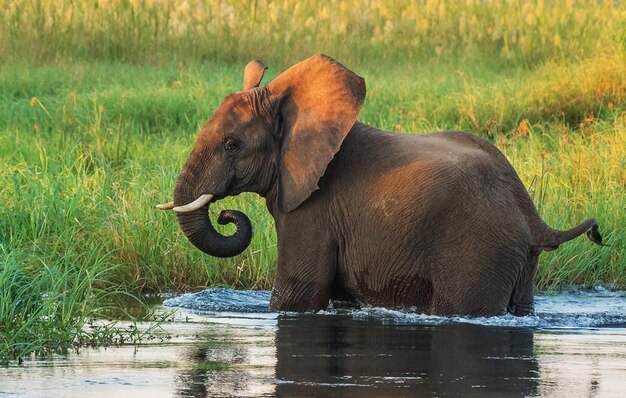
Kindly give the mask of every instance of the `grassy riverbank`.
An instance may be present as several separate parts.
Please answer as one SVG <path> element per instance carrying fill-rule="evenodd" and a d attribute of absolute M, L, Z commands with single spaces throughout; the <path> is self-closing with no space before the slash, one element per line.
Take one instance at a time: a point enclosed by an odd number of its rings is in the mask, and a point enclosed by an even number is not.
<path fill-rule="evenodd" d="M 215 284 L 243 288 L 270 288 L 273 277 L 276 239 L 273 222 L 260 198 L 251 194 L 225 200 L 212 209 L 236 208 L 248 213 L 256 230 L 251 247 L 236 258 L 221 260 L 205 256 L 186 242 L 172 214 L 156 211 L 154 205 L 171 199 L 174 182 L 198 131 L 224 96 L 240 88 L 243 67 L 249 59 L 260 57 L 270 66 L 269 79 L 293 62 L 320 51 L 335 57 L 366 78 L 369 93 L 359 120 L 384 129 L 418 133 L 441 129 L 461 129 L 475 132 L 497 144 L 516 167 L 545 220 L 554 227 L 567 228 L 592 215 L 598 219 L 609 247 L 599 248 L 583 237 L 562 246 L 558 251 L 542 255 L 537 281 L 539 289 L 574 284 L 626 287 L 626 56 L 626 9 L 610 7 L 550 5 L 528 1 L 489 6 L 473 3 L 442 2 L 443 8 L 424 3 L 418 10 L 400 0 L 392 7 L 366 2 L 366 6 L 345 8 L 344 1 L 318 7 L 312 2 L 257 2 L 257 8 L 244 8 L 236 3 L 211 7 L 190 0 L 186 11 L 168 3 L 108 1 L 89 3 L 34 1 L 0 1 L 0 50 L 5 56 L 0 62 L 0 267 L 0 350 L 21 353 L 37 348 L 37 341 L 72 341 L 85 320 L 99 315 L 112 294 L 194 289 Z M 45 328 L 68 331 L 52 337 Z"/>

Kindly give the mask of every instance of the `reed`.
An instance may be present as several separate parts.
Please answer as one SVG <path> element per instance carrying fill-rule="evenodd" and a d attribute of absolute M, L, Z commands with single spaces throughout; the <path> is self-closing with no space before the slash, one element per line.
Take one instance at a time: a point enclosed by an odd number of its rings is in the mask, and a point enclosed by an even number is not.
<path fill-rule="evenodd" d="M 93 347 L 118 343 L 137 343 L 145 333 L 137 330 L 118 327 L 115 321 L 105 321 L 113 314 L 122 314 L 126 318 L 134 318 L 130 313 L 122 308 L 121 304 L 133 304 L 142 314 L 150 314 L 150 309 L 138 298 L 122 290 L 108 286 L 107 277 L 114 269 L 110 266 L 103 266 L 102 255 L 84 253 L 85 261 L 94 260 L 98 265 L 90 268 L 80 268 L 63 256 L 53 259 L 31 259 L 18 249 L 10 251 L 0 244 L 0 365 L 14 359 L 22 360 L 28 357 L 38 355 L 62 354 L 85 347 Z M 98 285 L 109 287 L 99 289 Z M 147 333 L 152 333 L 152 326 Z"/>
<path fill-rule="evenodd" d="M 229 62 L 245 62 L 252 54 L 284 67 L 321 50 L 352 64 L 384 61 L 405 64 L 435 58 L 488 58 L 490 62 L 531 65 L 549 59 L 583 58 L 601 52 L 609 53 L 624 45 L 626 12 L 621 2 L 574 0 L 548 2 L 541 0 L 502 1 L 496 0 L 424 0 L 420 1 L 402 0 L 385 1 L 367 0 L 340 1 L 290 0 L 258 0 L 251 2 L 207 0 L 107 0 L 89 1 L 57 0 L 0 0 L 0 53 L 4 54 L 4 62 L 25 61 L 43 62 L 63 60 L 117 60 L 138 63 L 147 61 L 161 63 L 175 59 Z"/>

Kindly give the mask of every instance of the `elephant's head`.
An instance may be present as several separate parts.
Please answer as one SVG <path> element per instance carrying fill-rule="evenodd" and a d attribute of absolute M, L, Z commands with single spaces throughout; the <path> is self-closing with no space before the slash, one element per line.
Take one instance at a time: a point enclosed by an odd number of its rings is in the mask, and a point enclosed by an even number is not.
<path fill-rule="evenodd" d="M 223 211 L 218 218 L 219 224 L 236 223 L 237 231 L 230 237 L 223 236 L 214 230 L 208 215 L 208 205 L 213 201 L 243 192 L 255 192 L 272 200 L 277 211 L 284 213 L 294 210 L 317 188 L 317 183 L 355 121 L 365 96 L 364 80 L 326 55 L 317 55 L 293 66 L 264 87 L 258 87 L 266 67 L 258 61 L 253 61 L 245 68 L 243 91 L 228 96 L 199 133 L 194 147 L 177 180 L 173 202 L 157 207 L 176 211 L 181 228 L 193 245 L 210 255 L 226 258 L 241 253 L 250 243 L 252 232 L 249 220 L 244 214 L 236 211 Z"/>

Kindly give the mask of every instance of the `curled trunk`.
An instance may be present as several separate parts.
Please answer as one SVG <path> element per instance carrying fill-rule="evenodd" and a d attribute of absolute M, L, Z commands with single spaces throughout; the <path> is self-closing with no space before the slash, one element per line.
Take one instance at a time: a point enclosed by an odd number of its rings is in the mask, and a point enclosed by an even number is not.
<path fill-rule="evenodd" d="M 250 243 L 252 235 L 252 229 L 251 224 L 247 216 L 241 212 L 232 210 L 226 210 L 221 212 L 218 218 L 218 223 L 224 225 L 233 222 L 236 226 L 236 232 L 231 236 L 225 236 L 216 231 L 211 222 L 208 211 L 209 205 L 206 205 L 198 209 L 187 213 L 177 213 L 177 218 L 182 230 L 191 243 L 196 247 L 205 253 L 217 257 L 230 257 L 235 256 L 241 253 L 247 248 Z M 185 185 L 178 183 L 175 191 L 174 202 L 177 207 L 191 202 L 196 199 L 193 195 L 189 194 L 183 186 Z"/>

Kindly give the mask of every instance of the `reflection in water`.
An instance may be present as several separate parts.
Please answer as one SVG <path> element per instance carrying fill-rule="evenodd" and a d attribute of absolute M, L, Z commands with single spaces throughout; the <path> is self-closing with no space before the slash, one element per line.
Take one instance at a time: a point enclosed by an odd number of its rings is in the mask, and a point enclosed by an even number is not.
<path fill-rule="evenodd" d="M 175 378 L 176 391 L 174 396 L 181 397 L 253 397 L 274 396 L 274 377 L 273 366 L 275 362 L 275 351 L 272 344 L 273 336 L 273 330 L 265 331 L 253 327 L 236 330 L 234 335 L 230 335 L 230 330 L 221 327 L 217 335 L 207 334 L 200 337 L 205 343 L 187 347 L 180 354 L 181 358 L 188 366 L 177 371 Z M 258 338 L 265 334 L 264 338 Z"/>
<path fill-rule="evenodd" d="M 622 328 L 618 335 L 615 329 L 597 329 L 588 331 L 578 330 L 567 333 L 539 333 L 535 334 L 536 346 L 535 350 L 540 359 L 539 364 L 539 370 L 541 377 L 539 395 L 549 397 L 574 397 L 578 396 L 591 397 L 624 397 L 626 389 L 626 334 Z"/>
<path fill-rule="evenodd" d="M 483 396 L 493 392 L 497 395 L 535 395 L 537 390 L 537 364 L 533 356 L 533 332 L 522 329 L 501 329 L 462 324 L 425 327 L 412 325 L 386 325 L 376 320 L 357 320 L 341 317 L 310 317 L 280 317 L 276 340 L 277 352 L 276 376 L 278 380 L 277 392 L 279 396 L 347 396 L 372 397 L 406 395 L 420 392 L 429 395 L 472 395 Z"/>
<path fill-rule="evenodd" d="M 429 395 L 471 395 L 524 396 L 537 395 L 538 366 L 533 354 L 533 332 L 526 329 L 508 329 L 462 324 L 432 326 L 404 325 L 389 325 L 373 319 L 361 320 L 343 316 L 300 315 L 296 316 L 278 316 L 275 341 L 275 374 L 243 368 L 237 365 L 251 362 L 249 355 L 259 355 L 258 347 L 248 346 L 248 351 L 222 343 L 217 346 L 195 346 L 185 351 L 185 359 L 190 362 L 190 368 L 177 373 L 177 396 L 247 396 L 316 397 L 347 396 L 370 397 L 413 395 L 420 392 Z"/>

